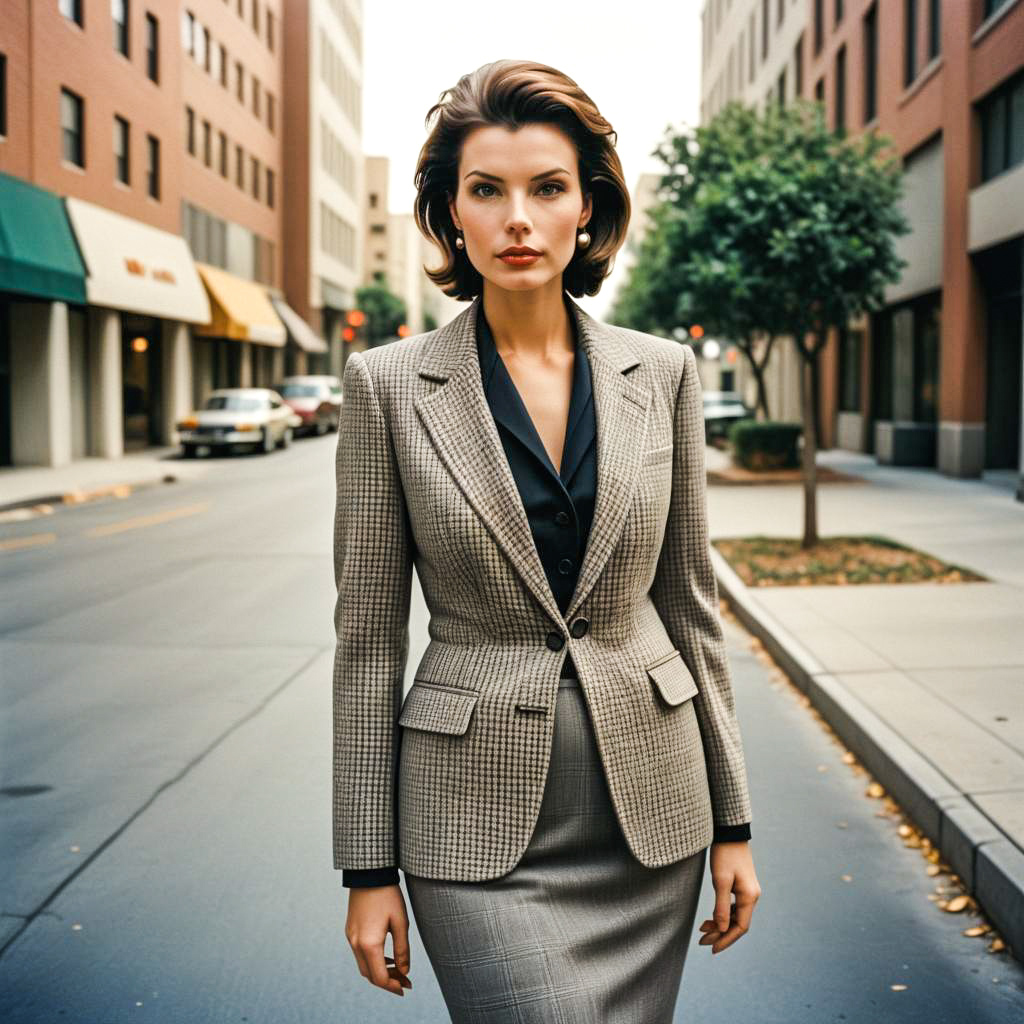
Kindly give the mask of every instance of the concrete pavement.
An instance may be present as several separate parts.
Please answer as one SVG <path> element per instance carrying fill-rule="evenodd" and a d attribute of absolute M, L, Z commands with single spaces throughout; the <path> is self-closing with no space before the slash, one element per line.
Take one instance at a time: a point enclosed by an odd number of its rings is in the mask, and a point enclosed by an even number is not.
<path fill-rule="evenodd" d="M 1024 507 L 1013 499 L 1014 476 L 995 472 L 981 480 L 951 479 L 929 470 L 880 466 L 870 457 L 836 451 L 819 454 L 819 463 L 859 478 L 857 485 L 837 483 L 818 486 L 819 534 L 877 533 L 984 574 L 989 582 L 748 588 L 716 550 L 713 554 L 721 594 L 868 769 L 940 849 L 1019 959 L 1024 951 Z M 713 539 L 754 534 L 800 537 L 804 517 L 800 484 L 708 487 L 709 520 Z M 727 455 L 708 448 L 709 470 L 727 461 Z"/>

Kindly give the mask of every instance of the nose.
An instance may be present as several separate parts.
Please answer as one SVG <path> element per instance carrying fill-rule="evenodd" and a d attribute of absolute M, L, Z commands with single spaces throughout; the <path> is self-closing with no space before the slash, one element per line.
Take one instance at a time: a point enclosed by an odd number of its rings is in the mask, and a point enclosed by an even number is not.
<path fill-rule="evenodd" d="M 511 199 L 506 224 L 506 231 L 518 235 L 531 230 L 531 221 L 527 214 L 525 198 L 514 193 Z"/>

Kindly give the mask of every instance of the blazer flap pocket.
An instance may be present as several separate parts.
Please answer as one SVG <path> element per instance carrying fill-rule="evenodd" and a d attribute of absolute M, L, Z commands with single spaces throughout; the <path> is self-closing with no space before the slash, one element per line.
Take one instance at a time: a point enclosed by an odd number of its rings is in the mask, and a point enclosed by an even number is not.
<path fill-rule="evenodd" d="M 657 687 L 663 699 L 670 705 L 678 705 L 691 698 L 700 691 L 678 649 L 674 650 L 647 667 L 646 671 Z"/>
<path fill-rule="evenodd" d="M 423 682 L 414 680 L 404 702 L 398 722 L 400 726 L 427 731 L 457 735 L 464 734 L 468 727 L 479 692 Z"/>

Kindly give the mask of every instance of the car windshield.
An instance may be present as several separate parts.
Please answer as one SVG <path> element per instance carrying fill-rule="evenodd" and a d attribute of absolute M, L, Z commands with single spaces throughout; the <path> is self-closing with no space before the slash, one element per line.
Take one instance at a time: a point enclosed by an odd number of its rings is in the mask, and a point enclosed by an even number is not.
<path fill-rule="evenodd" d="M 246 396 L 216 394 L 208 397 L 204 408 L 208 410 L 255 411 L 266 407 L 267 403 L 266 399 Z"/>
<path fill-rule="evenodd" d="M 316 397 L 319 392 L 319 387 L 314 384 L 293 384 L 284 384 L 280 390 L 280 394 L 285 398 L 292 397 Z"/>

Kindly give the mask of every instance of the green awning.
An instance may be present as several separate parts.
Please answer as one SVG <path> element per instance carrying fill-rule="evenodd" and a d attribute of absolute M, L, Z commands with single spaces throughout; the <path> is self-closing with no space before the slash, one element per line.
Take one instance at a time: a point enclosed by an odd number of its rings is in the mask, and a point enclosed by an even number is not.
<path fill-rule="evenodd" d="M 0 171 L 0 290 L 81 304 L 86 304 L 85 269 L 61 199 L 58 195 Z"/>

